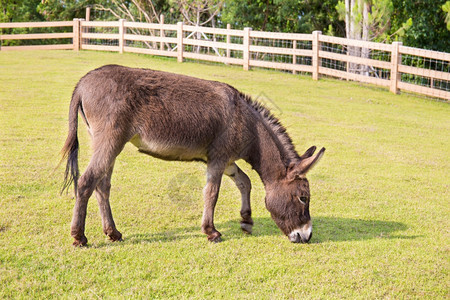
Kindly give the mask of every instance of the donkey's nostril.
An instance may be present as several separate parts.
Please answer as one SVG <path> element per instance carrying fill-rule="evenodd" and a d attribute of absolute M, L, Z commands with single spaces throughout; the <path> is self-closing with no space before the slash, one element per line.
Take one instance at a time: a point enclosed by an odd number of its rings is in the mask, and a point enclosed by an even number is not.
<path fill-rule="evenodd" d="M 302 239 L 300 233 L 296 232 L 292 232 L 289 236 L 289 240 L 294 243 L 301 243 L 302 241 Z"/>
<path fill-rule="evenodd" d="M 307 243 L 311 240 L 312 236 L 312 231 L 309 236 L 305 239 L 303 240 L 302 238 L 302 242 L 304 243 Z"/>

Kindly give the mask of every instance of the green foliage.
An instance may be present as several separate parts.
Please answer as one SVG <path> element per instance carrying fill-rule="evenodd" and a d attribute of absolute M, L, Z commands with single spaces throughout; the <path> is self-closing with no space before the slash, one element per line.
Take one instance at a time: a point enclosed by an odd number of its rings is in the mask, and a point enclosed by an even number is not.
<path fill-rule="evenodd" d="M 263 0 L 253 1 L 227 0 L 224 5 L 221 15 L 221 22 L 224 24 L 229 23 L 237 28 L 250 27 L 255 30 L 287 32 L 298 32 L 309 33 L 315 30 L 321 30 L 325 33 L 332 31 L 342 36 L 345 31 L 342 22 L 338 20 L 338 16 L 334 8 L 338 0 L 326 0 L 322 1 L 312 0 L 303 1 L 299 0 Z"/>
<path fill-rule="evenodd" d="M 299 8 L 300 12 L 299 31 L 297 32 L 310 33 L 315 30 L 320 30 L 324 34 L 326 34 L 343 37 L 345 36 L 345 24 L 339 19 L 339 15 L 335 8 L 339 0 L 307 0 L 300 3 Z"/>
<path fill-rule="evenodd" d="M 166 22 L 173 23 L 180 19 L 178 17 L 178 12 L 174 12 L 174 10 L 171 6 L 170 1 L 166 0 L 152 0 L 154 1 L 140 0 L 127 1 L 117 0 L 111 0 L 106 2 L 102 1 L 97 1 L 92 7 L 91 14 L 94 13 L 94 19 L 103 20 L 111 20 L 124 19 L 135 22 L 158 23 L 160 14 L 164 14 Z"/>
<path fill-rule="evenodd" d="M 400 28 L 397 32 L 398 33 L 398 37 L 402 37 L 405 36 L 407 30 L 412 27 L 413 23 L 412 18 L 410 18 L 403 23 Z"/>
<path fill-rule="evenodd" d="M 383 42 L 402 41 L 408 46 L 448 52 L 450 48 L 450 32 L 446 29 L 445 18 L 445 14 L 450 8 L 450 1 L 440 0 L 433 1 L 423 0 L 410 1 L 398 0 L 363 0 L 370 6 L 369 17 L 368 21 L 370 32 L 369 36 L 376 41 Z M 357 1 L 352 12 L 353 18 L 355 25 L 356 31 L 360 32 L 363 25 L 362 9 L 359 5 L 361 2 Z M 338 13 L 341 20 L 344 20 L 346 13 L 345 2 L 340 0 L 336 7 Z"/>
<path fill-rule="evenodd" d="M 353 0 L 353 8 L 347 11 L 344 0 L 340 0 L 336 6 L 335 5 L 340 20 L 345 20 L 348 14 L 350 24 L 347 27 L 354 28 L 354 32 L 349 32 L 349 38 L 353 38 L 364 39 L 364 26 L 367 33 L 366 39 L 372 41 L 385 41 L 387 38 L 387 33 L 390 25 L 389 20 L 394 8 L 391 0 L 365 0 L 361 2 L 359 1 Z M 365 8 L 367 10 L 366 17 L 364 13 Z"/>
<path fill-rule="evenodd" d="M 442 7 L 449 1 L 441 0 L 430 1 L 426 0 L 407 1 L 401 0 L 392 0 L 395 8 L 391 20 L 391 33 L 397 31 L 408 19 L 412 18 L 412 26 L 408 29 L 400 40 L 407 46 L 415 47 L 446 52 L 450 52 L 450 33 L 445 22 L 445 12 Z"/>
<path fill-rule="evenodd" d="M 345 2 L 344 0 L 340 1 L 339 0 L 335 7 L 338 14 L 340 20 L 344 21 L 345 19 L 346 13 L 347 13 L 346 9 Z"/>
<path fill-rule="evenodd" d="M 283 19 L 283 24 L 281 26 L 278 12 L 286 10 L 282 6 L 290 6 L 298 1 L 292 0 L 286 1 L 285 4 L 273 3 L 276 1 L 268 0 L 269 1 L 261 0 L 254 1 L 248 0 L 241 1 L 239 0 L 229 0 L 225 2 L 223 10 L 221 14 L 221 21 L 225 24 L 229 23 L 236 28 L 251 27 L 255 30 L 266 30 L 270 31 L 276 29 L 282 30 L 280 27 L 284 27 L 291 22 L 296 19 L 297 14 L 295 11 L 291 11 L 291 15 L 286 17 L 286 23 Z"/>
<path fill-rule="evenodd" d="M 43 20 L 42 16 L 38 13 L 36 9 L 38 5 L 41 1 L 39 0 L 26 0 L 16 1 L 4 0 L 0 0 L 0 22 L 18 22 L 35 21 L 39 21 Z"/>
<path fill-rule="evenodd" d="M 315 30 L 320 30 L 325 34 L 345 37 L 345 5 L 343 0 L 228 0 L 224 0 L 220 13 L 216 16 L 215 25 L 219 27 L 225 27 L 228 22 L 235 28 L 251 27 L 255 30 L 310 33 Z M 402 41 L 409 46 L 448 52 L 450 48 L 450 1 L 442 0 L 431 1 L 427 0 L 406 1 L 402 0 L 364 0 L 371 8 L 369 13 L 370 35 L 376 41 L 383 42 Z M 174 23 L 183 19 L 180 13 L 180 1 L 172 0 L 154 0 L 150 2 L 146 0 L 110 0 L 106 1 L 96 0 L 28 0 L 18 1 L 0 0 L 1 7 L 0 14 L 0 22 L 14 22 L 56 20 L 70 20 L 74 18 L 84 18 L 86 5 L 96 8 L 91 11 L 93 19 L 110 19 L 125 18 L 130 19 L 128 12 L 138 21 L 146 21 L 142 12 L 137 8 L 136 4 L 149 14 L 158 16 L 164 13 L 166 23 Z M 354 14 L 358 29 L 361 30 L 362 13 L 360 9 L 356 3 Z M 200 19 L 204 21 L 209 19 L 208 12 Z M 189 0 L 184 3 L 191 3 L 199 0 Z M 34 31 L 20 30 L 18 32 L 32 32 Z M 216 4 L 221 1 L 211 1 Z M 116 11 L 113 15 L 110 10 Z"/>
<path fill-rule="evenodd" d="M 373 24 L 373 26 L 370 26 L 370 31 L 369 35 L 375 37 L 374 40 L 376 41 L 383 40 L 389 27 L 389 21 L 394 9 L 393 5 L 391 0 L 371 0 L 371 9 L 368 15 L 369 21 L 368 19 L 368 24 Z"/>
<path fill-rule="evenodd" d="M 449 299 L 448 227 L 450 229 L 448 180 L 450 139 L 449 104 L 407 94 L 395 95 L 381 88 L 333 79 L 314 81 L 310 78 L 272 71 L 245 71 L 238 67 L 188 63 L 178 64 L 176 60 L 138 55 L 81 51 L 0 52 L 0 299 L 96 299 L 100 298 L 169 299 Z M 255 97 L 262 92 L 279 106 L 278 114 L 300 152 L 312 145 L 325 146 L 327 150 L 319 165 L 309 175 L 312 195 L 311 212 L 315 231 L 311 243 L 304 245 L 292 244 L 281 233 L 265 208 L 263 186 L 257 174 L 245 162 L 237 162 L 252 180 L 252 206 L 255 223 L 253 236 L 243 234 L 239 227 L 239 191 L 228 177 L 223 180 L 215 217 L 216 226 L 223 234 L 224 242 L 210 245 L 200 230 L 202 211 L 202 187 L 205 182 L 205 166 L 199 163 L 168 162 L 142 155 L 130 144 L 116 160 L 112 184 L 111 203 L 117 226 L 124 235 L 124 242 L 108 243 L 102 232 L 99 211 L 94 197 L 89 201 L 86 228 L 90 246 L 74 250 L 71 245 L 70 222 L 74 201 L 71 194 L 59 196 L 64 167 L 54 170 L 60 159 L 59 153 L 67 133 L 67 117 L 71 94 L 77 81 L 90 70 L 108 63 L 151 68 L 225 82 Z M 89 134 L 80 120 L 79 129 L 81 171 L 85 170 L 89 157 Z"/>
<path fill-rule="evenodd" d="M 445 21 L 447 25 L 447 29 L 450 30 L 450 1 L 448 1 L 443 5 L 442 6 L 442 10 L 446 13 L 445 20 Z"/>
<path fill-rule="evenodd" d="M 96 0 L 44 0 L 46 1 L 41 1 L 37 7 L 37 11 L 47 20 L 71 20 L 74 18 L 85 18 L 85 11 L 86 7 L 94 4 Z"/>
<path fill-rule="evenodd" d="M 76 17 L 84 17 L 86 5 L 92 0 L 77 1 L 73 0 L 64 2 L 57 0 L 51 0 L 41 1 L 37 0 L 11 1 L 6 1 L 0 0 L 2 10 L 0 12 L 0 22 L 18 22 L 39 21 L 62 20 L 70 20 Z M 73 30 L 69 27 L 63 28 L 26 28 L 4 29 L 0 29 L 0 33 L 9 34 L 45 33 L 65 32 Z M 1 41 L 1 45 L 6 46 L 43 44 L 68 43 L 68 39 L 64 40 L 61 39 L 57 40 L 5 40 Z"/>

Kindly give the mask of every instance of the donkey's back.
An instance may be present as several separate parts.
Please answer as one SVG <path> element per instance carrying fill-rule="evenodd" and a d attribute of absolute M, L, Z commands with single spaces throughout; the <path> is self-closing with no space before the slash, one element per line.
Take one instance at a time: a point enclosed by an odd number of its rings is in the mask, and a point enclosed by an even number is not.
<path fill-rule="evenodd" d="M 248 119 L 245 105 L 240 104 L 239 92 L 227 84 L 159 71 L 144 69 L 136 69 L 115 65 L 108 65 L 90 72 L 79 81 L 74 93 L 73 102 L 80 102 L 80 109 L 94 139 L 101 133 L 112 142 L 119 141 L 120 145 L 130 140 L 141 152 L 160 158 L 171 160 L 198 160 L 207 161 L 210 156 L 219 155 L 223 157 L 228 153 L 236 154 L 240 152 L 241 145 L 247 137 L 238 141 L 236 137 L 242 136 L 243 125 Z"/>

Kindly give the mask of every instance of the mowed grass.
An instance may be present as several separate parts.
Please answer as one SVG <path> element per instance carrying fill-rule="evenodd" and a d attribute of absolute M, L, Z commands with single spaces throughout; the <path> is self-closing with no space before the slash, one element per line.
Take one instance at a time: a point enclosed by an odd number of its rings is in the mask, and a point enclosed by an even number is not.
<path fill-rule="evenodd" d="M 180 64 L 171 59 L 116 53 L 56 51 L 0 52 L 0 298 L 178 298 L 249 299 L 408 298 L 449 299 L 449 194 L 450 114 L 448 103 L 406 94 L 394 95 L 383 89 L 351 82 L 327 79 L 315 82 L 308 77 L 261 70 L 242 71 L 240 67 L 208 65 L 191 62 Z M 223 233 L 223 243 L 211 244 L 201 232 L 202 188 L 205 182 L 205 166 L 200 163 L 167 162 L 140 154 L 129 144 L 117 159 L 112 185 L 111 203 L 117 227 L 124 235 L 124 242 L 110 243 L 103 234 L 96 199 L 90 198 L 86 228 L 88 246 L 80 249 L 71 247 L 70 224 L 74 202 L 72 192 L 59 196 L 63 175 L 63 165 L 54 170 L 60 159 L 59 152 L 66 138 L 68 110 L 71 94 L 76 83 L 89 70 L 110 63 L 164 70 L 228 83 L 267 104 L 285 125 L 300 153 L 312 145 L 327 148 L 324 158 L 308 175 L 312 194 L 311 211 L 315 233 L 310 244 L 292 244 L 276 227 L 264 205 L 264 188 L 257 174 L 244 161 L 237 162 L 253 181 L 252 202 L 255 225 L 253 235 L 242 234 L 239 225 L 240 194 L 230 179 L 224 177 L 216 212 L 216 228 Z M 81 172 L 85 169 L 90 157 L 89 139 L 84 124 L 79 122 Z"/>

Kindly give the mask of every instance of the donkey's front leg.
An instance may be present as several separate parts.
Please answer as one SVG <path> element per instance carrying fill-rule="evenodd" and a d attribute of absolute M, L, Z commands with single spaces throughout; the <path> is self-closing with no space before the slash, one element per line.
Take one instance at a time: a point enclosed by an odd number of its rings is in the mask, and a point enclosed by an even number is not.
<path fill-rule="evenodd" d="M 251 182 L 247 175 L 234 163 L 225 169 L 225 174 L 231 178 L 234 182 L 238 188 L 241 194 L 241 198 L 242 204 L 240 213 L 242 218 L 241 223 L 241 228 L 245 233 L 252 234 L 253 221 L 251 217 L 250 193 L 251 189 Z"/>
<path fill-rule="evenodd" d="M 217 243 L 217 242 L 221 242 L 221 234 L 215 229 L 214 222 L 214 211 L 217 201 L 221 182 L 222 174 L 223 176 L 224 167 L 217 167 L 217 165 L 208 164 L 207 169 L 207 181 L 206 185 L 203 190 L 204 204 L 204 209 L 202 221 L 202 230 L 207 236 L 209 241 Z"/>
<path fill-rule="evenodd" d="M 98 203 L 102 221 L 103 232 L 108 236 L 111 241 L 122 241 L 122 235 L 116 228 L 113 218 L 109 200 L 111 184 L 111 177 L 113 169 L 113 164 L 110 169 L 106 175 L 98 184 L 95 191 L 96 196 Z"/>

